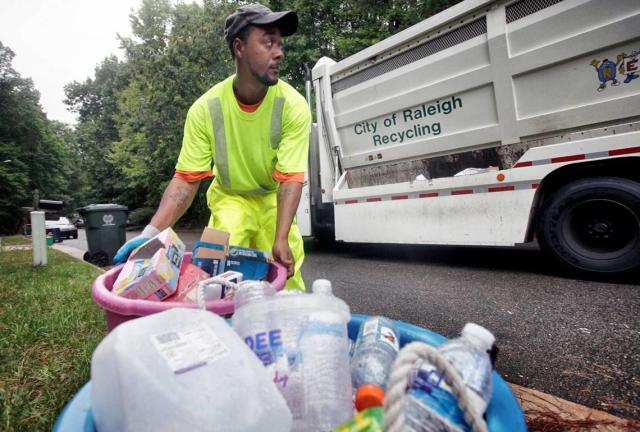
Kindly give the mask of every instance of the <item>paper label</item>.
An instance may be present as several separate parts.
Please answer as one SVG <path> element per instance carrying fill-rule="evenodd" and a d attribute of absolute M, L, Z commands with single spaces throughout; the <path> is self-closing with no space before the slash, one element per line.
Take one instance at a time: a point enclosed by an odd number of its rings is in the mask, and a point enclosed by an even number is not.
<path fill-rule="evenodd" d="M 209 327 L 202 323 L 192 327 L 184 329 L 180 331 L 173 331 L 156 335 L 151 338 L 154 345 L 165 360 L 172 371 L 176 374 L 181 374 L 221 359 L 229 354 L 229 349 Z"/>

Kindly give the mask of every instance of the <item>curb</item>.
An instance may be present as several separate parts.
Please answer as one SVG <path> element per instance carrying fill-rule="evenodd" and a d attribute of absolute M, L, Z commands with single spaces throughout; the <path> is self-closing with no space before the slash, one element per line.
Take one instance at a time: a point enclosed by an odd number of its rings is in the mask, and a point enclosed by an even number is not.
<path fill-rule="evenodd" d="M 111 265 L 107 268 L 103 268 L 95 265 L 91 263 L 84 261 L 84 255 L 85 251 L 72 247 L 59 244 L 52 245 L 52 249 L 57 250 L 73 257 L 99 270 L 104 273 L 107 270 L 111 268 Z"/>

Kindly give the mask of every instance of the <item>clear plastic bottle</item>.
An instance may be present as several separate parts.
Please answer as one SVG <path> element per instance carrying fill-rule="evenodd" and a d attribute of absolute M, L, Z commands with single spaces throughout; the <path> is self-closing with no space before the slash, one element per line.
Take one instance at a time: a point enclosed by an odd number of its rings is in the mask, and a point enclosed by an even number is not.
<path fill-rule="evenodd" d="M 300 339 L 299 346 L 302 357 L 306 407 L 304 431 L 331 431 L 349 419 L 353 414 L 351 395 L 351 383 L 349 367 L 347 321 L 344 315 L 332 310 L 324 310 L 310 313 L 304 326 Z M 332 294 L 331 283 L 327 280 L 321 279 L 315 281 L 312 287 L 312 292 L 317 295 L 331 297 L 338 301 Z"/>
<path fill-rule="evenodd" d="M 420 366 L 410 385 L 405 404 L 405 430 L 418 432 L 443 431 L 468 431 L 469 427 L 465 422 L 464 417 L 450 388 L 444 381 L 441 374 L 430 363 L 426 362 Z M 485 412 L 492 394 L 492 363 L 488 352 L 491 348 L 495 340 L 493 334 L 483 327 L 472 323 L 467 323 L 462 330 L 461 336 L 446 343 L 439 348 L 443 355 L 457 370 L 470 391 L 467 394 L 476 411 L 481 413 Z"/>
<path fill-rule="evenodd" d="M 356 392 L 355 397 L 356 409 L 361 410 L 373 406 L 381 406 L 391 366 L 399 350 L 398 332 L 392 320 L 385 317 L 373 316 L 364 321 L 360 327 L 351 362 L 351 375 L 353 388 Z"/>
<path fill-rule="evenodd" d="M 349 308 L 343 301 L 332 295 L 329 281 L 314 283 L 313 293 L 300 293 L 288 291 L 274 293 L 272 289 L 265 291 L 264 286 L 253 283 L 248 288 L 244 283 L 240 284 L 235 298 L 236 308 L 232 320 L 232 327 L 262 361 L 280 392 L 284 397 L 293 416 L 292 431 L 323 430 L 315 428 L 314 408 L 313 398 L 318 399 L 325 394 L 322 385 L 318 391 L 307 390 L 308 385 L 312 389 L 317 385 L 318 375 L 331 378 L 341 375 L 339 364 L 344 363 L 344 370 L 347 378 L 341 389 L 347 396 L 349 413 L 333 426 L 334 428 L 351 416 L 351 389 L 348 374 L 348 354 L 346 326 L 350 318 Z M 328 320 L 331 328 L 338 328 L 338 320 L 344 334 L 344 346 L 341 353 L 345 359 L 331 363 L 327 359 L 336 348 L 325 340 L 314 347 L 311 342 L 330 336 L 320 332 Z M 340 407 L 344 398 L 339 391 L 330 397 Z M 313 362 L 317 355 L 325 356 L 324 362 L 321 366 Z M 329 373 L 323 368 L 329 364 L 334 370 Z M 328 415 L 318 416 L 318 422 Z M 307 355 L 302 353 L 303 346 L 307 351 Z M 305 365 L 308 358 L 310 365 Z M 303 332 L 308 333 L 303 338 Z"/>

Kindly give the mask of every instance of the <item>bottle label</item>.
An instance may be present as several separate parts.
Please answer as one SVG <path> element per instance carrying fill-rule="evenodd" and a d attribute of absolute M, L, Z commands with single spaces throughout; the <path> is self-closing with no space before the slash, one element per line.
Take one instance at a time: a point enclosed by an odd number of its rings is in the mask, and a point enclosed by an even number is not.
<path fill-rule="evenodd" d="M 397 352 L 399 349 L 399 343 L 396 335 L 394 331 L 390 328 L 385 326 L 381 326 L 380 331 L 380 339 L 390 345 Z"/>
<path fill-rule="evenodd" d="M 364 325 L 363 326 L 363 330 L 362 335 L 365 336 L 370 335 L 368 334 L 373 334 L 377 333 L 378 329 L 378 321 L 376 320 L 372 320 L 368 321 L 365 321 Z"/>
<path fill-rule="evenodd" d="M 381 340 L 393 348 L 397 352 L 399 349 L 399 342 L 395 331 L 390 327 L 386 326 L 378 320 L 369 320 L 364 323 L 362 327 L 362 338 L 359 338 L 359 344 L 366 339 L 371 340 L 371 338 L 376 338 L 373 340 Z"/>
<path fill-rule="evenodd" d="M 170 368 L 176 374 L 181 374 L 214 362 L 228 355 L 230 352 L 229 348 L 222 342 L 212 329 L 203 323 L 191 327 L 185 328 L 180 331 L 172 331 L 152 336 L 151 341 Z"/>
<path fill-rule="evenodd" d="M 458 406 L 457 401 L 450 388 L 445 382 L 444 378 L 440 372 L 431 364 L 425 363 L 419 369 L 411 382 L 410 389 L 408 395 L 426 411 L 426 417 L 431 417 L 435 414 L 437 418 L 453 430 L 468 431 L 468 427 L 464 419 L 464 415 Z"/>

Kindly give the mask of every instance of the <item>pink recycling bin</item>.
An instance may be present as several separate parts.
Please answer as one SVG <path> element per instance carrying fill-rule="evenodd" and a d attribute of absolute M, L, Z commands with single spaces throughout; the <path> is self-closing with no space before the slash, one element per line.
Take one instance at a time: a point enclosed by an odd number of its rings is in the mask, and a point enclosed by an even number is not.
<path fill-rule="evenodd" d="M 92 286 L 92 297 L 99 306 L 105 310 L 107 326 L 109 332 L 123 322 L 176 307 L 197 308 L 197 304 L 166 301 L 133 300 L 114 295 L 111 290 L 123 266 L 120 265 L 104 273 L 95 280 Z M 287 273 L 286 268 L 277 262 L 272 262 L 270 266 L 267 279 L 277 291 L 282 290 L 287 280 Z M 207 310 L 222 315 L 232 314 L 234 310 L 234 302 L 227 300 L 214 300 L 206 303 Z M 184 257 L 183 264 L 189 263 L 191 259 L 191 253 L 187 252 Z"/>

